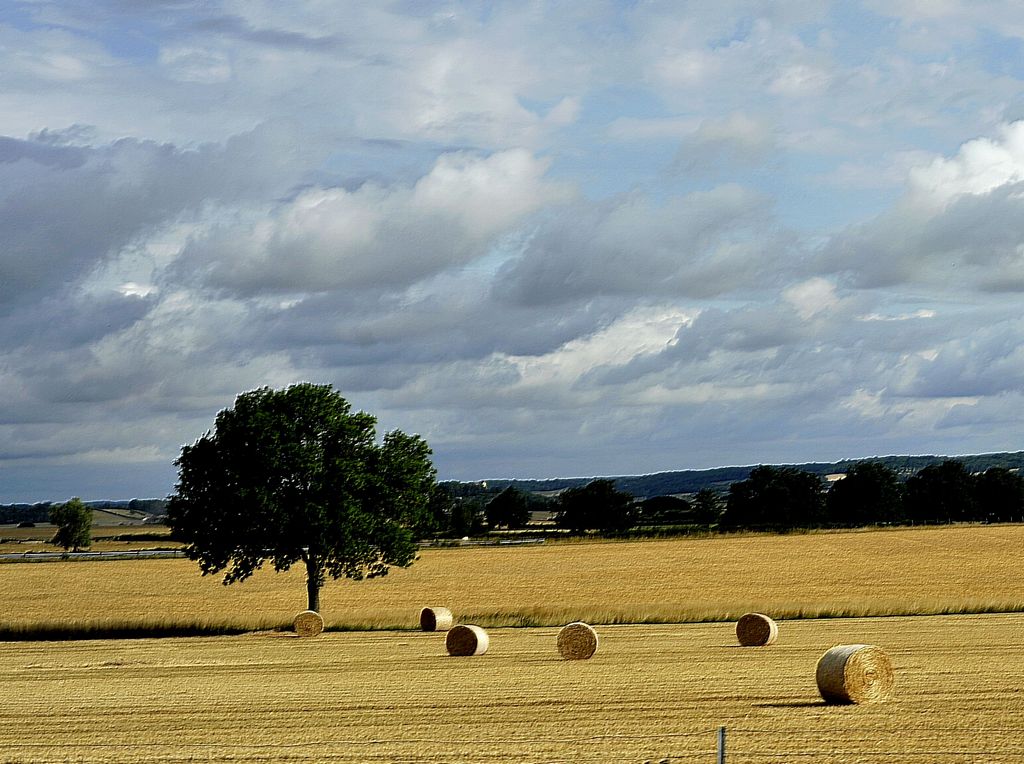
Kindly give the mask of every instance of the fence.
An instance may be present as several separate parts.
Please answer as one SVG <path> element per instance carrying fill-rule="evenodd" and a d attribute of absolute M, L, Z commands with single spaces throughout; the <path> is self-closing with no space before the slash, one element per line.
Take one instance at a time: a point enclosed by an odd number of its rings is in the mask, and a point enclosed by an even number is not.
<path fill-rule="evenodd" d="M 130 559 L 171 558 L 187 556 L 182 550 L 122 550 L 120 551 L 76 552 L 38 552 L 8 553 L 0 554 L 0 562 L 42 562 L 72 560 L 91 560 Z"/>

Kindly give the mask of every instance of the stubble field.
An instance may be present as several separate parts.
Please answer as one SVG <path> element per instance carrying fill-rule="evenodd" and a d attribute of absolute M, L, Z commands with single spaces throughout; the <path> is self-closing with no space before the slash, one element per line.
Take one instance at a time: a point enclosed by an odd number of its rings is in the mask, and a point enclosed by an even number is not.
<path fill-rule="evenodd" d="M 452 607 L 460 621 L 489 624 L 491 648 L 483 657 L 449 658 L 441 635 L 407 630 L 332 632 L 311 640 L 271 631 L 221 637 L 0 643 L 0 760 L 12 762 L 251 761 L 442 762 L 604 762 L 713 761 L 718 726 L 727 727 L 728 761 L 886 762 L 1011 762 L 1024 760 L 1024 613 L 781 620 L 779 642 L 766 648 L 739 648 L 730 621 L 747 609 L 776 616 L 1021 609 L 1019 553 L 1024 546 L 1024 527 L 995 526 L 664 541 L 425 550 L 415 565 L 378 581 L 330 583 L 323 596 L 328 626 L 413 628 L 422 605 Z M 41 624 L 210 623 L 262 629 L 287 623 L 305 605 L 302 573 L 265 573 L 232 588 L 200 575 L 188 560 L 140 560 L 130 562 L 0 564 L 0 626 L 32 630 Z M 826 707 L 817 694 L 813 673 L 819 655 L 836 643 L 881 645 L 893 657 L 897 686 L 894 701 L 874 706 Z M 601 647 L 590 661 L 561 661 L 555 649 L 556 626 L 578 618 L 598 625 Z M 717 623 L 621 623 L 704 619 Z M 498 628 L 503 624 L 548 624 L 530 628 Z"/>
<path fill-rule="evenodd" d="M 738 648 L 729 624 L 602 626 L 600 650 L 590 661 L 562 661 L 555 652 L 555 628 L 494 629 L 488 654 L 472 658 L 447 658 L 441 635 L 410 632 L 329 633 L 308 640 L 281 633 L 190 639 L 9 643 L 0 652 L 0 749 L 5 762 L 337 761 L 342 762 L 714 762 L 717 727 L 727 727 L 727 761 L 890 762 L 1016 762 L 1024 757 L 1024 688 L 1021 681 L 1021 615 L 983 615 L 783 622 L 778 643 L 766 648 Z M 830 645 L 842 642 L 870 642 L 884 646 L 893 659 L 897 686 L 893 701 L 872 706 L 825 706 L 814 684 L 815 661 Z"/>
<path fill-rule="evenodd" d="M 1020 550 L 1024 549 L 1024 526 L 1003 525 L 771 536 L 757 535 L 675 540 L 422 550 L 421 558 L 409 569 L 394 569 L 385 579 L 329 582 L 322 593 L 322 611 L 329 628 L 410 628 L 416 626 L 421 606 L 448 606 L 458 617 L 485 625 L 557 625 L 579 619 L 597 623 L 675 622 L 734 619 L 749 609 L 781 617 L 827 615 L 872 615 L 1024 610 L 1024 590 L 1020 585 Z M 283 626 L 305 605 L 304 571 L 297 568 L 281 575 L 265 569 L 248 581 L 225 588 L 218 577 L 201 577 L 195 563 L 185 559 L 17 564 L 0 564 L 0 630 L 48 624 L 206 623 L 253 630 Z"/>

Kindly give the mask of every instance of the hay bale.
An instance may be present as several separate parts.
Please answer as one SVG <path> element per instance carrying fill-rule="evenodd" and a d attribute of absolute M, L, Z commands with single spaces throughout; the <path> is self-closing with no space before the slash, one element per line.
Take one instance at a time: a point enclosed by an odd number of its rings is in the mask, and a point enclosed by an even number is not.
<path fill-rule="evenodd" d="M 817 685 L 822 698 L 829 704 L 873 703 L 885 701 L 891 696 L 894 684 L 893 670 L 889 656 L 879 646 L 854 644 L 833 646 L 818 661 L 816 672 Z"/>
<path fill-rule="evenodd" d="M 736 635 L 740 645 L 745 646 L 764 646 L 769 645 L 776 641 L 778 634 L 778 627 L 775 621 L 768 616 L 758 613 L 745 613 L 736 624 Z"/>
<path fill-rule="evenodd" d="M 420 623 L 422 631 L 426 632 L 441 631 L 448 631 L 452 626 L 454 622 L 452 613 L 448 608 L 440 607 L 431 608 L 425 607 L 421 610 L 420 617 Z"/>
<path fill-rule="evenodd" d="M 307 610 L 299 613 L 295 616 L 294 623 L 294 630 L 297 635 L 301 637 L 314 637 L 318 635 L 323 631 L 324 625 L 324 621 L 321 615 L 315 611 L 311 610 Z"/>
<path fill-rule="evenodd" d="M 557 638 L 557 648 L 563 659 L 571 660 L 589 659 L 596 652 L 598 645 L 598 637 L 594 629 L 586 623 L 580 622 L 574 622 L 566 625 L 559 632 Z"/>
<path fill-rule="evenodd" d="M 446 637 L 446 648 L 450 656 L 466 656 L 483 655 L 487 651 L 489 644 L 489 638 L 486 632 L 480 627 L 473 625 L 457 625 L 448 630 Z"/>

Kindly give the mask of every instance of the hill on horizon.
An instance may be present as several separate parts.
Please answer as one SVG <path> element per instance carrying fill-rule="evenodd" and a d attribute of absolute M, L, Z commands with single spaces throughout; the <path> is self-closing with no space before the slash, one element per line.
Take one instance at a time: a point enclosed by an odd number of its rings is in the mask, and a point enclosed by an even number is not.
<path fill-rule="evenodd" d="M 474 483 L 451 481 L 460 485 L 486 485 L 488 489 L 501 490 L 509 486 L 525 491 L 537 493 L 556 492 L 586 484 L 596 479 L 611 479 L 618 490 L 625 491 L 640 499 L 666 495 L 695 493 L 704 488 L 725 491 L 732 483 L 747 479 L 752 469 L 759 465 L 718 467 L 700 470 L 681 470 L 629 476 L 603 476 L 543 479 L 490 479 Z M 881 463 L 906 478 L 926 467 L 948 460 L 961 461 L 970 473 L 980 473 L 994 466 L 1017 470 L 1024 469 L 1024 451 L 973 455 L 950 456 L 932 455 L 898 455 L 841 460 L 834 462 L 813 462 L 798 464 L 772 465 L 791 467 L 818 475 L 843 474 L 855 464 L 868 462 Z"/>

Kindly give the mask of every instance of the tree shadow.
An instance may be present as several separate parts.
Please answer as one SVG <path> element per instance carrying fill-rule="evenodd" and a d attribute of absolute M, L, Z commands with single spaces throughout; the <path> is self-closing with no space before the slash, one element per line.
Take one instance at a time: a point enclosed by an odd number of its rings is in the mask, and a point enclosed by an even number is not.
<path fill-rule="evenodd" d="M 822 700 L 816 701 L 800 701 L 778 702 L 754 704 L 756 708 L 813 708 L 822 707 L 828 705 Z"/>

